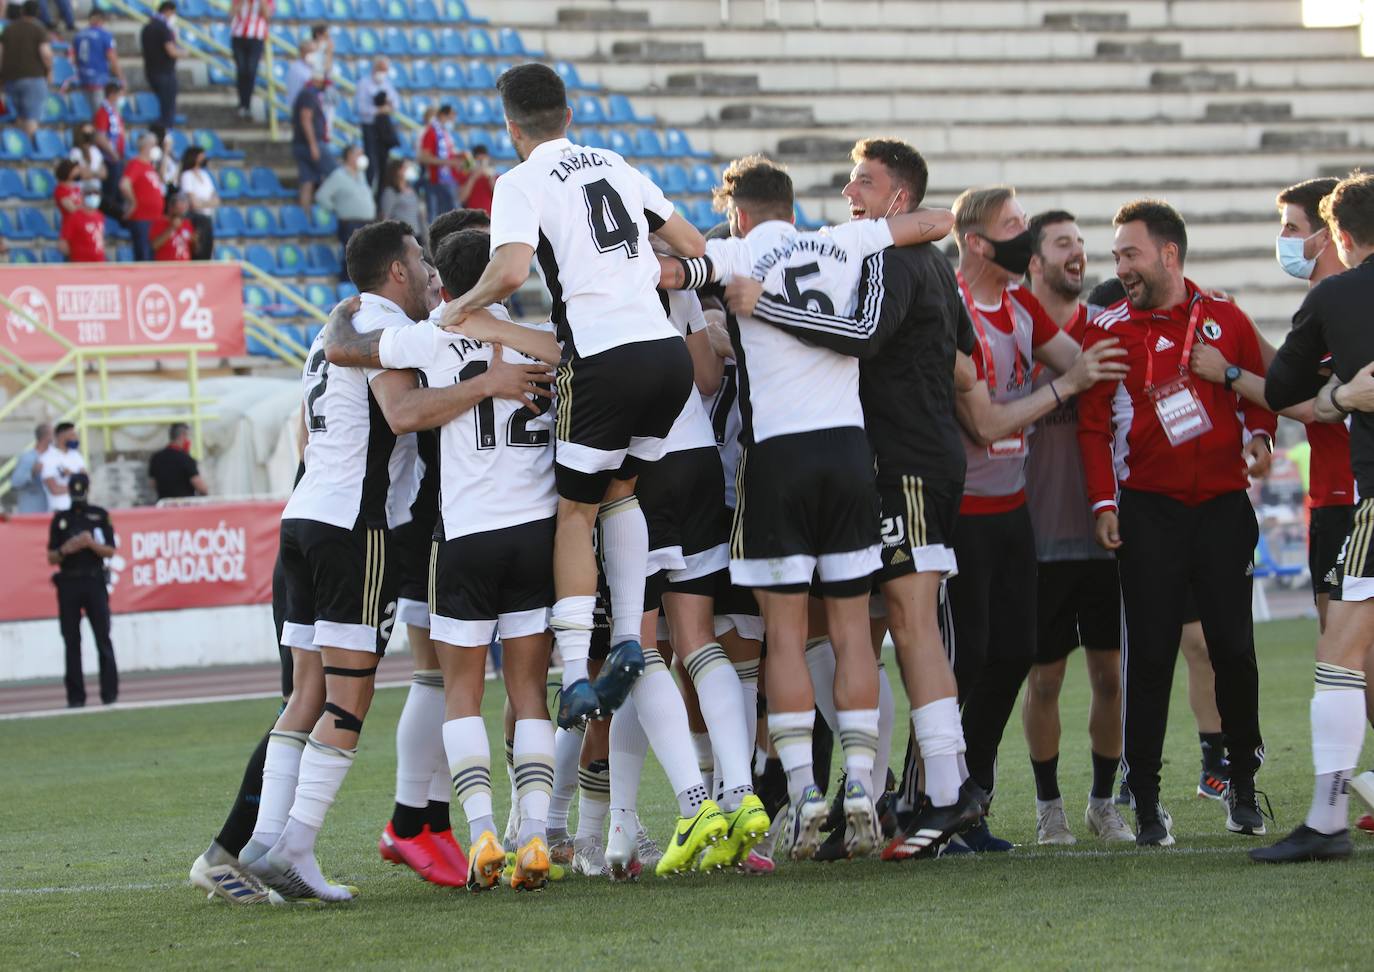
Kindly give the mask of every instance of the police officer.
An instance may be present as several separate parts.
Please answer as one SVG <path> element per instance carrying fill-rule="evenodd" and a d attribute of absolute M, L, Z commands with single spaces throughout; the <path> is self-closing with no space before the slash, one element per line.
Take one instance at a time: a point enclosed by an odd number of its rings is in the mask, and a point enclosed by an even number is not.
<path fill-rule="evenodd" d="M 82 669 L 80 619 L 84 610 L 96 641 L 99 663 L 101 701 L 107 705 L 117 701 L 118 676 L 110 632 L 110 609 L 106 582 L 105 559 L 115 555 L 117 540 L 106 509 L 88 504 L 89 478 L 86 473 L 74 473 L 67 484 L 72 507 L 55 513 L 51 522 L 48 549 L 48 562 L 59 567 L 52 579 L 57 588 L 60 624 L 66 651 L 65 681 L 69 709 L 85 706 L 86 694 Z"/>

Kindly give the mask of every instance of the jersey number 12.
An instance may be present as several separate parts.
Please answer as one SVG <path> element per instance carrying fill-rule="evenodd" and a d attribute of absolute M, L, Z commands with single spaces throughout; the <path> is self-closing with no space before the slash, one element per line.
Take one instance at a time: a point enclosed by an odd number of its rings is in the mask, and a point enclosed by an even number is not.
<path fill-rule="evenodd" d="M 522 407 L 513 413 L 508 421 L 506 443 L 514 447 L 546 447 L 550 441 L 550 432 L 546 429 L 529 429 L 526 424 L 539 416 L 527 407 Z M 476 447 L 479 451 L 492 449 L 496 447 L 494 398 L 484 398 L 473 411 L 476 425 Z M 479 376 L 489 369 L 486 361 L 471 361 L 459 372 L 459 380 L 468 380 Z M 546 409 L 551 400 L 536 397 L 536 401 L 543 402 Z"/>

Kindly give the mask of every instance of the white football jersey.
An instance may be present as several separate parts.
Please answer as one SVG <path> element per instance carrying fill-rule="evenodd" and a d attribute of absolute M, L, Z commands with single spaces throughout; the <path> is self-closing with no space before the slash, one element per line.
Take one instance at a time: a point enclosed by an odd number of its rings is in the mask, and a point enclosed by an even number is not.
<path fill-rule="evenodd" d="M 553 471 L 554 451 L 552 443 L 553 411 L 551 405 L 539 416 L 513 400 L 488 398 L 439 429 L 440 513 L 446 540 L 542 520 L 555 516 L 558 502 Z M 387 368 L 415 368 L 428 387 L 436 388 L 479 377 L 492 362 L 492 346 L 424 323 L 385 334 L 379 349 L 380 360 Z M 537 360 L 504 346 L 503 360 L 527 365 Z M 486 308 L 502 319 L 510 319 L 500 304 Z M 552 331 L 552 325 L 522 325 Z"/>
<path fill-rule="evenodd" d="M 858 391 L 858 359 L 805 342 L 777 328 L 748 316 L 737 319 L 731 335 L 736 349 L 743 428 L 746 445 L 781 435 L 841 427 L 864 427 Z M 791 305 L 842 317 L 854 316 L 862 259 L 893 244 L 886 220 L 858 220 L 813 232 L 800 232 L 789 222 L 774 220 L 758 224 L 746 237 L 707 241 L 707 253 L 713 264 L 714 279 L 725 284 L 735 277 L 752 277 L 762 282 L 767 293 L 784 295 Z"/>
<path fill-rule="evenodd" d="M 367 383 L 381 370 L 330 366 L 326 360 L 321 335 L 311 344 L 302 375 L 307 441 L 304 456 L 305 471 L 283 510 L 282 519 L 309 519 L 351 530 L 360 518 L 369 526 L 395 526 L 391 519 L 404 508 L 393 495 L 392 473 L 398 475 L 398 488 L 404 489 L 414 471 L 414 435 L 397 456 L 397 436 L 392 432 Z M 413 323 L 393 301 L 366 292 L 352 324 L 359 332 L 404 327 Z"/>
<path fill-rule="evenodd" d="M 725 363 L 721 383 L 714 395 L 702 397 L 711 422 L 716 445 L 720 453 L 725 479 L 725 494 L 727 506 L 733 510 L 736 506 L 736 475 L 740 458 L 742 421 L 740 412 L 737 365 L 732 358 Z"/>
<path fill-rule="evenodd" d="M 491 252 L 508 243 L 524 243 L 536 249 L 536 263 L 553 300 L 553 319 L 560 342 L 583 358 L 624 344 L 666 338 L 673 333 L 655 291 L 660 271 L 647 236 L 670 218 L 675 209 L 655 184 L 613 151 L 579 146 L 564 137 L 537 145 L 526 160 L 497 179 L 492 205 Z"/>
<path fill-rule="evenodd" d="M 692 393 L 687 400 L 664 441 L 664 454 L 686 451 L 715 445 L 715 438 L 707 412 L 700 396 Z M 699 298 L 693 291 L 667 291 L 669 321 L 684 339 L 689 334 L 705 329 L 707 322 L 703 314 Z"/>

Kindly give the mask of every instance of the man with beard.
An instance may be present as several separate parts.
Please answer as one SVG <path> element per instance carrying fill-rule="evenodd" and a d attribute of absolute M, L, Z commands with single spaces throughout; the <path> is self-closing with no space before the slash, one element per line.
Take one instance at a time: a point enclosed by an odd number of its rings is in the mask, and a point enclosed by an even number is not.
<path fill-rule="evenodd" d="M 1230 301 L 1207 294 L 1183 274 L 1188 239 L 1182 217 L 1166 202 L 1139 199 L 1118 210 L 1113 254 L 1128 299 L 1109 308 L 1090 325 L 1084 347 L 1111 336 L 1120 339 L 1130 372 L 1120 382 L 1099 384 L 1081 397 L 1079 439 L 1098 545 L 1117 552 L 1125 619 L 1123 762 L 1137 817 L 1137 845 L 1173 845 L 1170 816 L 1159 803 L 1159 771 L 1186 593 L 1194 594 L 1216 679 L 1216 697 L 1231 764 L 1225 794 L 1228 830 L 1251 836 L 1265 833 L 1253 780 L 1264 756 L 1258 716 L 1258 681 L 1251 611 L 1253 552 L 1259 531 L 1246 491 L 1250 475 L 1262 476 L 1270 464 L 1276 416 L 1242 400 L 1233 389 L 1189 375 L 1192 347 L 1202 338 L 1242 367 L 1257 372 L 1264 369 L 1252 321 Z"/>

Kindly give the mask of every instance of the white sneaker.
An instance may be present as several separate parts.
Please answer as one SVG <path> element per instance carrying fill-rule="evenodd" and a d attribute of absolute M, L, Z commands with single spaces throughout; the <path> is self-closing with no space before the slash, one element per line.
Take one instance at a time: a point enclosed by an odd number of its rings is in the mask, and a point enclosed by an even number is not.
<path fill-rule="evenodd" d="M 605 847 L 599 837 L 592 837 L 574 840 L 574 852 L 571 866 L 574 873 L 590 877 L 604 877 L 608 872 Z"/>
<path fill-rule="evenodd" d="M 1093 835 L 1107 842 L 1134 842 L 1135 837 L 1132 831 L 1126 824 L 1112 798 L 1098 799 L 1090 797 L 1085 813 L 1085 823 Z"/>
<path fill-rule="evenodd" d="M 663 855 L 662 850 L 640 820 L 636 836 L 637 849 L 636 851 L 638 860 L 641 866 L 652 870 Z"/>
<path fill-rule="evenodd" d="M 1350 792 L 1355 794 L 1370 810 L 1374 810 L 1374 771 L 1367 771 L 1354 776 L 1349 782 Z"/>
<path fill-rule="evenodd" d="M 203 853 L 194 862 L 189 874 L 190 884 L 207 893 L 207 900 L 217 897 L 234 904 L 257 904 L 265 902 L 277 905 L 284 904 L 285 900 L 275 891 L 268 888 L 254 876 L 243 871 L 232 864 L 225 863 L 211 865 Z"/>
<path fill-rule="evenodd" d="M 846 820 L 845 849 L 851 858 L 868 856 L 876 850 L 879 844 L 879 829 L 876 811 L 872 800 L 863 785 L 854 780 L 846 785 L 843 807 Z"/>
<path fill-rule="evenodd" d="M 643 868 L 638 858 L 638 834 L 623 825 L 612 823 L 605 851 L 605 860 L 611 879 L 615 881 L 636 880 Z"/>
<path fill-rule="evenodd" d="M 1043 845 L 1072 845 L 1076 843 L 1076 839 L 1069 828 L 1061 797 L 1050 801 L 1036 800 L 1037 812 L 1037 843 Z"/>
<path fill-rule="evenodd" d="M 518 851 L 519 839 L 518 841 L 521 822 L 518 801 L 513 801 L 508 817 L 502 839 L 503 848 L 507 853 Z"/>

